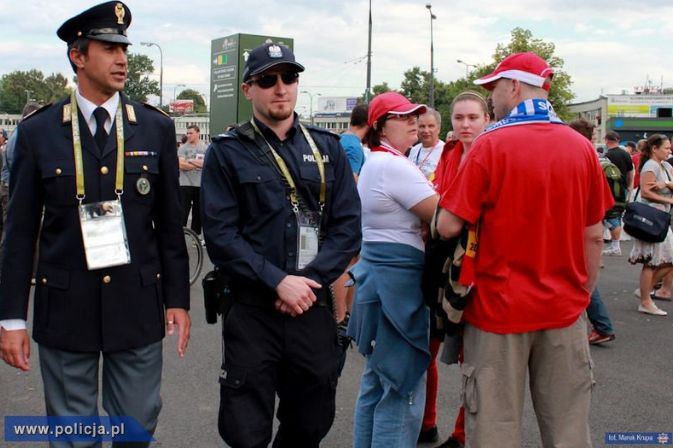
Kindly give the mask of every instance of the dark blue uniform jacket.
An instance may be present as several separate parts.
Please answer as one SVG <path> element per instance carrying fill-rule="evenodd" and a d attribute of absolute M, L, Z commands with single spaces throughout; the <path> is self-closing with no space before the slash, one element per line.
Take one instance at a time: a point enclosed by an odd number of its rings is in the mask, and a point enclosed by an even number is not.
<path fill-rule="evenodd" d="M 121 96 L 124 125 L 125 151 L 148 151 L 156 155 L 125 158 L 122 203 L 131 258 L 131 264 L 91 271 L 87 269 L 78 214 L 71 124 L 67 116 L 68 99 L 44 109 L 21 122 L 11 177 L 9 211 L 0 290 L 0 319 L 26 319 L 36 242 L 39 238 L 34 306 L 33 337 L 39 343 L 52 348 L 71 351 L 115 351 L 140 347 L 161 340 L 164 335 L 164 307 L 189 308 L 188 264 L 178 196 L 178 170 L 174 125 L 171 119 L 150 107 Z M 114 123 L 102 156 L 80 112 L 80 124 L 86 197 L 84 203 L 115 199 L 116 140 Z M 142 175 L 149 180 L 152 189 L 145 196 L 137 191 L 136 182 Z M 135 117 L 129 118 L 126 105 L 132 105 Z M 40 229 L 43 206 L 44 218 Z"/>
<path fill-rule="evenodd" d="M 348 263 L 359 251 L 361 239 L 360 202 L 348 161 L 336 135 L 318 127 L 308 127 L 323 157 L 327 187 L 326 204 L 322 221 L 322 233 L 324 237 L 318 256 L 302 271 L 296 271 L 298 227 L 284 179 L 278 170 L 268 148 L 256 149 L 252 133 L 241 134 L 238 130 L 215 138 L 206 155 L 202 177 L 201 203 L 204 231 L 209 255 L 214 264 L 231 276 L 238 292 L 265 297 L 271 305 L 276 297 L 274 289 L 287 274 L 302 275 L 323 284 L 322 292 L 343 272 Z M 299 127 L 298 119 L 295 114 L 295 122 L 284 140 L 280 142 L 273 131 L 256 121 L 266 138 L 285 161 L 306 204 L 312 210 L 318 210 L 320 179 L 318 167 L 310 147 Z"/>

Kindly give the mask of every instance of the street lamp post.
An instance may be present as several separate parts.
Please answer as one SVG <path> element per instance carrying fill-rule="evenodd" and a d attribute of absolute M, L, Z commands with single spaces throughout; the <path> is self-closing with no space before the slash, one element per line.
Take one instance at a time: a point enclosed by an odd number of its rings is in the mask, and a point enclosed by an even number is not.
<path fill-rule="evenodd" d="M 469 74 L 469 67 L 477 68 L 477 65 L 473 64 L 470 64 L 465 62 L 460 59 L 459 59 L 455 62 L 466 65 L 465 66 L 465 69 L 466 73 L 465 77 L 468 78 Z"/>
<path fill-rule="evenodd" d="M 437 17 L 432 12 L 432 5 L 428 3 L 426 6 L 430 14 L 430 29 L 431 33 L 430 46 L 430 77 L 429 100 L 429 106 L 434 108 L 434 54 L 433 31 L 433 22 Z"/>
<path fill-rule="evenodd" d="M 174 90 L 173 101 L 177 100 L 176 99 L 176 89 L 179 87 L 186 87 L 186 85 L 184 84 L 177 84 L 174 86 Z"/>
<path fill-rule="evenodd" d="M 160 99 L 159 105 L 160 109 L 163 105 L 163 100 L 162 102 L 163 96 L 163 53 L 161 48 L 157 43 L 151 42 L 141 42 L 140 44 L 144 46 L 150 47 L 151 46 L 155 46 L 159 49 L 160 55 L 160 81 L 159 79 L 160 87 L 160 95 L 159 101 Z"/>
<path fill-rule="evenodd" d="M 30 96 L 32 92 L 33 91 L 27 90 L 29 89 L 24 89 L 26 94 L 26 103 L 27 105 L 30 101 Z"/>
<path fill-rule="evenodd" d="M 314 124 L 313 109 L 313 95 L 309 92 L 305 90 L 304 90 L 300 92 L 309 95 L 310 99 L 310 109 L 309 107 L 310 113 L 310 120 L 312 126 Z"/>

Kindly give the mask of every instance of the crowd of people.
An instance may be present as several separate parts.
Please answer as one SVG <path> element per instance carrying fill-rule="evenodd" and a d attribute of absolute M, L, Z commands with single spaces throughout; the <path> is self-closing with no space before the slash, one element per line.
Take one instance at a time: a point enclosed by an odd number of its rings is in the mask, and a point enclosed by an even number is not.
<path fill-rule="evenodd" d="M 451 436 L 438 447 L 519 447 L 527 377 L 544 447 L 591 447 L 589 414 L 593 376 L 589 345 L 614 341 L 616 333 L 596 285 L 602 256 L 621 256 L 622 216 L 630 199 L 670 213 L 673 191 L 670 139 L 660 133 L 621 148 L 617 132 L 608 132 L 600 159 L 592 143 L 593 124 L 583 119 L 565 125 L 548 99 L 555 71 L 535 53 L 515 53 L 503 59 L 493 72 L 475 81 L 489 96 L 467 89 L 452 99 L 449 134 L 441 139 L 442 117 L 436 110 L 391 91 L 353 108 L 349 130 L 341 136 L 301 123 L 295 111 L 300 74 L 305 70 L 288 47 L 270 42 L 253 49 L 245 62 L 241 91 L 252 106 L 252 117 L 216 137 L 208 148 L 193 125 L 176 152 L 174 123 L 157 109 L 124 96 L 131 11 L 120 1 L 99 4 L 66 21 L 56 33 L 68 46 L 68 57 L 78 81 L 71 98 L 36 110 L 28 111 L 2 154 L 3 236 L 0 285 L 0 355 L 11 367 L 30 370 L 26 320 L 32 277 L 35 281 L 33 336 L 38 345 L 48 415 L 98 415 L 99 359 L 102 355 L 102 404 L 107 414 L 133 417 L 152 435 L 161 407 L 162 338 L 177 331 L 177 355 L 185 356 L 190 330 L 187 254 L 181 230 L 191 220 L 192 231 L 201 234 L 218 278 L 223 341 L 218 428 L 223 441 L 234 447 L 317 447 L 331 428 L 335 414 L 335 393 L 350 338 L 366 360 L 354 411 L 353 447 L 405 448 L 439 441 L 437 425 L 438 360 L 459 364 L 462 377 L 461 403 Z M 670 300 L 673 277 L 673 233 L 660 242 L 634 241 L 628 262 L 641 265 L 638 312 L 665 317 L 653 300 Z M 124 213 L 99 219 L 85 212 L 92 206 Z M 274 438 L 272 431 L 276 396 L 279 425 Z M 604 229 L 609 232 L 609 245 L 603 250 Z"/>

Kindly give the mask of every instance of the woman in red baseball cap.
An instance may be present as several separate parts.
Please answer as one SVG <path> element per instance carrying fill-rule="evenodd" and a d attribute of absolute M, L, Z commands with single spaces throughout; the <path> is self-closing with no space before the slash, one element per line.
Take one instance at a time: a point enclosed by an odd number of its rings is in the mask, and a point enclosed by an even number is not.
<path fill-rule="evenodd" d="M 360 260 L 350 271 L 357 285 L 355 300 L 348 331 L 367 360 L 355 410 L 353 444 L 355 448 L 376 446 L 399 447 L 415 446 L 421 426 L 425 399 L 425 373 L 430 359 L 428 345 L 429 311 L 423 300 L 421 283 L 424 261 L 424 244 L 421 234 L 421 222 L 431 222 L 439 198 L 424 175 L 404 154 L 417 140 L 417 117 L 426 111 L 426 106 L 412 103 L 400 93 L 388 92 L 375 97 L 369 105 L 368 122 L 370 129 L 365 138 L 371 150 L 359 176 L 358 189 L 362 204 L 363 241 Z"/>

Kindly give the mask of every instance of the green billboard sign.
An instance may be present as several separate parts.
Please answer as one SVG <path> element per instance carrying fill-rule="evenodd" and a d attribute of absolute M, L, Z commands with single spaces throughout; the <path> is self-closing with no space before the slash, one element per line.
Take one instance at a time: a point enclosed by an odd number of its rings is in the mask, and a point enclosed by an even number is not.
<path fill-rule="evenodd" d="M 293 39 L 282 37 L 239 34 L 211 40 L 211 53 L 210 64 L 211 68 L 210 85 L 210 135 L 214 136 L 223 132 L 229 124 L 238 123 L 248 120 L 251 116 L 252 112 L 251 106 L 240 90 L 242 79 L 243 68 L 251 50 L 258 46 L 267 42 L 280 43 L 293 49 Z"/>

